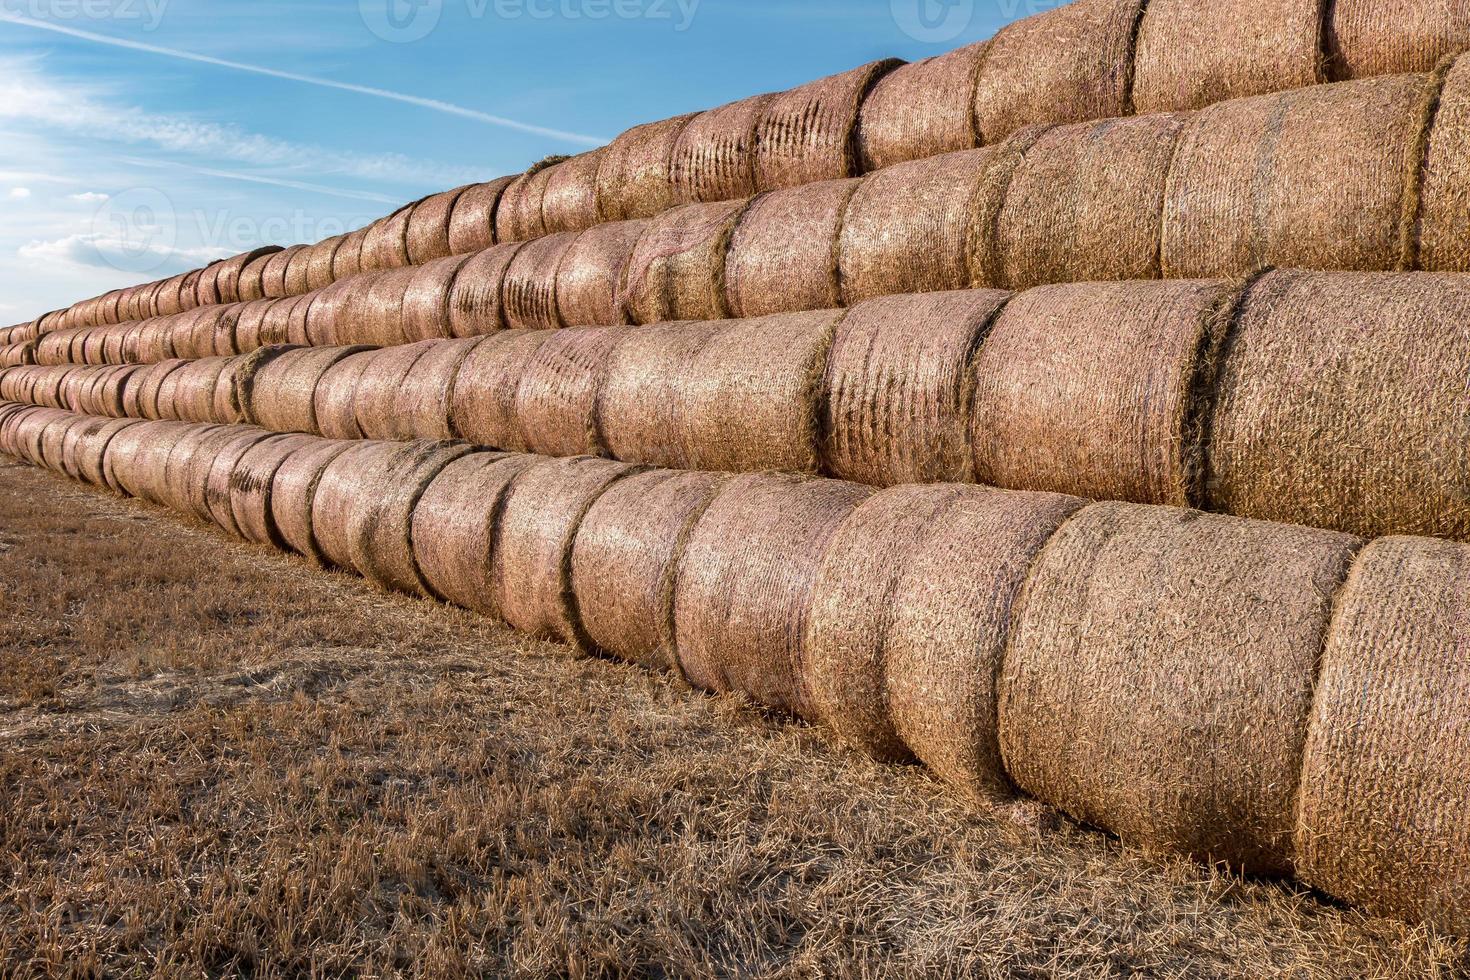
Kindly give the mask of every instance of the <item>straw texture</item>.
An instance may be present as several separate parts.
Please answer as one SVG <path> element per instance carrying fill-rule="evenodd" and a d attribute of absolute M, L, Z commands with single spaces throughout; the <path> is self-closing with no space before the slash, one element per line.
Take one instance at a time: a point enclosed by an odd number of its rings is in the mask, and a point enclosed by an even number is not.
<path fill-rule="evenodd" d="M 478 445 L 509 451 L 526 452 L 516 412 L 516 395 L 531 360 L 542 345 L 556 334 L 550 331 L 506 331 L 483 339 L 468 352 L 460 367 L 450 398 L 450 427 L 454 436 Z"/>
<path fill-rule="evenodd" d="M 315 441 L 290 455 L 278 469 L 272 483 L 271 502 L 271 516 L 286 546 L 321 568 L 327 564 L 327 559 L 313 533 L 313 515 L 316 491 L 326 468 L 349 450 L 362 445 L 353 441 Z"/>
<path fill-rule="evenodd" d="M 452 337 L 480 336 L 506 328 L 506 322 L 502 306 L 502 285 L 509 265 L 523 245 L 519 242 L 490 248 L 473 255 L 460 270 L 449 291 L 449 320 Z"/>
<path fill-rule="evenodd" d="M 774 190 L 822 181 L 855 177 L 860 172 L 854 138 L 862 102 L 875 83 L 904 62 L 889 58 L 774 94 L 763 107 L 755 133 L 755 189 Z"/>
<path fill-rule="evenodd" d="M 633 323 L 645 324 L 678 319 L 718 319 L 730 315 L 724 299 L 725 257 L 732 234 L 749 201 L 741 200 L 677 207 L 650 221 L 628 264 L 619 301 Z"/>
<path fill-rule="evenodd" d="M 496 244 L 494 219 L 498 203 L 503 193 L 518 177 L 510 176 L 466 187 L 455 201 L 451 211 L 448 232 L 451 254 L 460 255 L 481 251 Z"/>
<path fill-rule="evenodd" d="M 974 93 L 987 42 L 982 41 L 933 58 L 896 68 L 878 80 L 861 106 L 856 136 L 859 173 L 865 173 L 904 162 L 975 148 L 980 144 L 974 117 Z"/>
<path fill-rule="evenodd" d="M 672 149 L 670 175 L 675 200 L 682 203 L 726 201 L 751 196 L 759 190 L 756 177 L 757 130 L 763 115 L 773 101 L 773 95 L 760 95 L 700 113 L 683 127 Z"/>
<path fill-rule="evenodd" d="M 598 418 L 598 397 L 607 371 L 612 350 L 626 332 L 626 328 L 590 328 L 558 331 L 540 345 L 527 362 L 515 396 L 515 415 L 522 434 L 519 440 L 530 452 L 554 456 L 599 455 L 605 451 Z"/>
<path fill-rule="evenodd" d="M 618 295 L 628 263 L 639 240 L 647 227 L 646 221 L 621 221 L 598 225 L 579 235 L 564 254 L 556 271 L 555 294 L 559 322 L 568 326 L 620 325 L 627 322 L 627 316 L 619 301 Z"/>
<path fill-rule="evenodd" d="M 501 289 L 503 317 L 509 328 L 556 329 L 564 325 L 559 318 L 556 293 L 557 273 L 563 259 L 577 238 L 577 234 L 568 232 L 549 236 L 529 242 L 517 252 L 507 267 Z M 613 286 L 608 283 L 609 293 Z"/>
<path fill-rule="evenodd" d="M 597 179 L 597 196 L 601 219 L 608 222 L 653 217 L 677 204 L 671 170 L 674 148 L 682 131 L 696 115 L 688 114 L 634 127 L 618 136 L 606 149 L 601 159 Z"/>
<path fill-rule="evenodd" d="M 794 189 L 773 192 L 756 197 L 735 226 L 725 260 L 725 307 L 734 317 L 749 317 L 789 311 L 827 309 L 842 305 L 838 272 L 838 247 L 844 212 L 862 181 L 854 179 L 813 183 Z"/>
<path fill-rule="evenodd" d="M 1406 72 L 1426 72 L 1432 70 L 1441 58 L 1470 50 L 1470 9 L 1456 0 L 1332 0 L 1326 42 L 1334 78 L 1362 78 Z"/>

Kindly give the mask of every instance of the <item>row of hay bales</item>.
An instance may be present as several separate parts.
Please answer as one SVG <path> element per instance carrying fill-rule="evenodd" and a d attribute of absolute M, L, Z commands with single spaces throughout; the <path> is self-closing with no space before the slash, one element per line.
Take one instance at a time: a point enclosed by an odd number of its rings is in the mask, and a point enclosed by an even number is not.
<path fill-rule="evenodd" d="M 364 575 L 381 586 L 461 604 L 531 633 L 680 674 L 701 690 L 732 691 L 829 727 L 847 742 L 883 760 L 918 760 L 984 804 L 1026 793 L 1133 842 L 1267 874 L 1290 874 L 1347 902 L 1459 932 L 1470 931 L 1470 665 L 1470 547 L 1426 538 L 1362 538 L 1177 509 L 954 485 L 906 486 L 880 492 L 852 483 L 775 473 L 739 476 L 645 468 L 594 458 L 555 459 L 487 451 L 459 442 L 355 442 L 273 434 L 258 428 L 106 419 L 7 404 L 0 407 L 0 451 L 213 522 L 232 534 Z"/>
<path fill-rule="evenodd" d="M 792 89 L 634 128 L 602 148 L 570 158 L 552 158 L 516 176 L 454 189 L 411 202 L 367 227 L 311 245 L 254 250 L 200 270 L 97 297 L 50 316 L 49 329 L 112 323 L 187 310 L 197 305 L 296 295 L 360 272 L 388 269 L 620 220 L 653 217 L 677 205 L 735 199 L 812 182 L 853 177 L 909 161 L 997 143 L 1028 127 L 1201 109 L 1219 102 L 1344 80 L 1432 70 L 1441 57 L 1470 49 L 1470 8 L 1440 0 L 1396 0 L 1388 10 L 1380 0 L 1280 0 L 1267 4 L 1234 0 L 1080 0 L 1009 25 L 992 40 L 913 64 L 884 60 Z"/>
<path fill-rule="evenodd" d="M 112 417 L 251 424 L 342 439 L 464 439 L 483 446 L 554 456 L 599 455 L 632 463 L 697 470 L 809 472 L 876 486 L 958 481 L 1181 506 L 1375 535 L 1407 533 L 1470 539 L 1470 281 L 1459 274 L 1277 272 L 1248 281 L 1192 280 L 1065 284 L 1015 293 L 981 290 L 885 297 L 834 310 L 648 326 L 509 331 L 390 347 L 269 347 L 247 356 L 164 360 L 150 365 L 26 367 L 0 372 L 0 398 Z"/>
<path fill-rule="evenodd" d="M 467 337 L 507 328 L 545 328 L 719 318 L 827 308 L 896 293 L 975 288 L 1024 289 L 1055 282 L 1236 276 L 1266 265 L 1313 269 L 1470 271 L 1470 60 L 1467 56 L 1449 76 L 1456 96 L 1436 102 L 1445 76 L 1394 76 L 1218 104 L 1195 117 L 1149 116 L 1023 133 L 1005 144 L 899 165 L 864 178 L 808 184 L 747 199 L 678 207 L 655 219 L 617 222 L 345 279 L 298 296 L 200 308 L 142 321 L 55 330 L 40 337 L 30 358 L 40 363 L 120 363 L 240 353 L 279 343 L 391 345 L 438 337 Z"/>

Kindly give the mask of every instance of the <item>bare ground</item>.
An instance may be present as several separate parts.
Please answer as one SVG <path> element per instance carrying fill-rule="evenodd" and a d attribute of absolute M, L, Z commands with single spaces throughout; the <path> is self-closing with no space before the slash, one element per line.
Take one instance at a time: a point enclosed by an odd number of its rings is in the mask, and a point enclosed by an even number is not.
<path fill-rule="evenodd" d="M 920 770 L 872 765 L 810 729 L 612 662 L 582 659 L 455 610 L 380 593 L 350 576 L 318 573 L 297 559 L 237 544 L 215 531 L 0 459 L 0 976 L 512 974 L 1079 976 L 1456 976 L 1470 971 L 1467 945 L 1337 907 L 1286 883 L 1246 880 L 1178 858 L 1147 856 L 1028 804 L 981 815 Z"/>

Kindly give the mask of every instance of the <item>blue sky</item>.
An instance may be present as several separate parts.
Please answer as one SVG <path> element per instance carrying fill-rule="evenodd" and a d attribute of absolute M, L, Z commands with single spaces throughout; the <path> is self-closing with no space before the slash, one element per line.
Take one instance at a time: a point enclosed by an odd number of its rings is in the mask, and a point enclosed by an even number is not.
<path fill-rule="evenodd" d="M 887 55 L 916 60 L 992 35 L 1004 23 L 1056 4 L 1048 0 L 242 0 L 0 0 L 0 327 L 112 288 L 160 277 L 259 244 L 317 240 L 390 211 L 397 203 L 458 184 L 518 171 L 548 154 L 578 152 L 641 122 L 786 87 Z M 283 77 L 217 63 L 226 62 L 304 78 Z"/>

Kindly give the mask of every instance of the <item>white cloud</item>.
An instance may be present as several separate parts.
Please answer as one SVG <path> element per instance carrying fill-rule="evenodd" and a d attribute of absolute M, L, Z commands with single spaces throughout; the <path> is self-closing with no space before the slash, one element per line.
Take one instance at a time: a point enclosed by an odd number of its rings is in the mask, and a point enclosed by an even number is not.
<path fill-rule="evenodd" d="M 211 261 L 231 255 L 230 249 L 194 248 L 181 249 L 131 241 L 123 237 L 96 232 L 91 232 L 49 241 L 33 241 L 18 248 L 17 253 L 22 260 L 42 265 L 65 263 L 73 266 L 116 270 L 125 273 L 144 272 L 161 277 L 191 270 Z"/>
<path fill-rule="evenodd" d="M 25 187 L 14 187 L 8 192 L 8 197 L 13 200 L 25 200 L 30 198 L 32 193 L 30 189 Z"/>
<path fill-rule="evenodd" d="M 100 203 L 108 200 L 109 195 L 97 192 L 88 191 L 69 195 L 70 200 L 88 204 Z"/>

